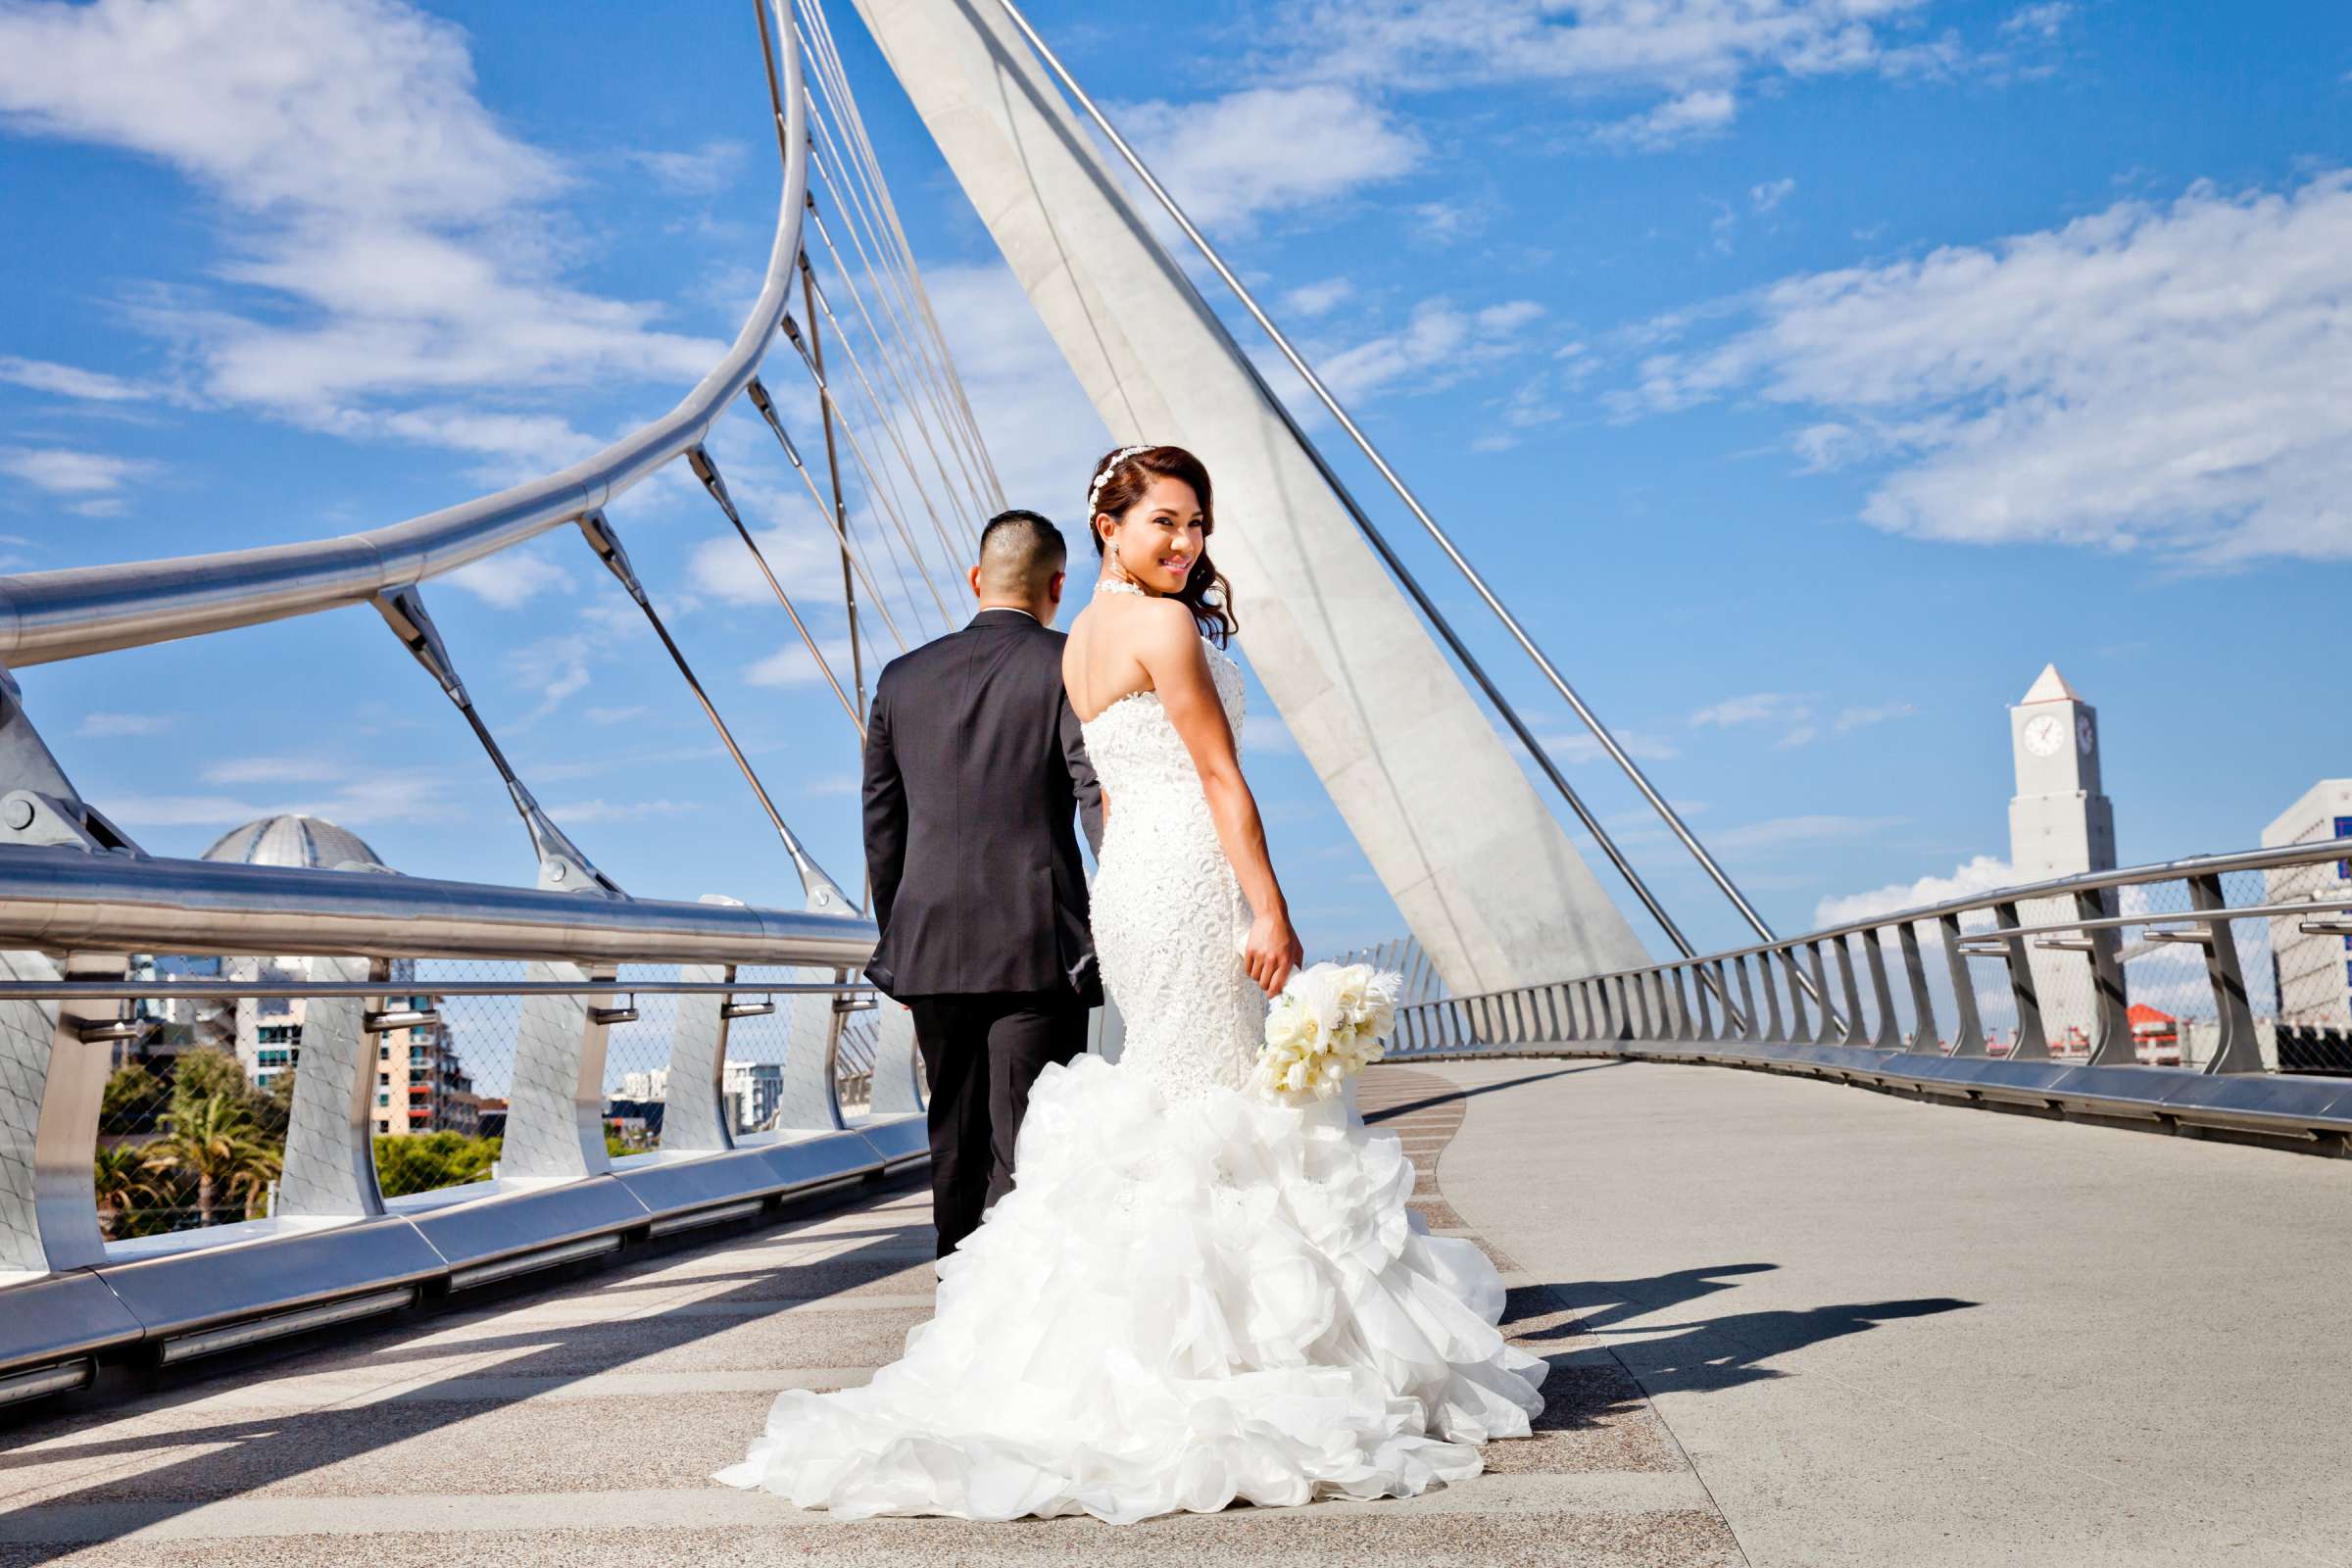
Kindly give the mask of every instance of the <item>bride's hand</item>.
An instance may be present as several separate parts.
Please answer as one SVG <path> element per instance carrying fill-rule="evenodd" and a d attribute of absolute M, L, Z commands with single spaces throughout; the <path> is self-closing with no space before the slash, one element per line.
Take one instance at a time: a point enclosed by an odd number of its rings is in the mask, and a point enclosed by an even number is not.
<path fill-rule="evenodd" d="M 1280 993 L 1292 971 L 1303 965 L 1303 948 L 1284 912 L 1272 910 L 1255 916 L 1244 946 L 1245 968 L 1250 977 L 1270 998 Z"/>

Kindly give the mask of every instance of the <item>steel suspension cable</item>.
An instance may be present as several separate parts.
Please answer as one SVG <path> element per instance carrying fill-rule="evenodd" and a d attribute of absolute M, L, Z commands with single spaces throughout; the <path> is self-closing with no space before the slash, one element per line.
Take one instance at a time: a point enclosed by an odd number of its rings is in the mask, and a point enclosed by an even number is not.
<path fill-rule="evenodd" d="M 856 104 L 828 21 L 816 0 L 802 0 L 801 10 L 809 25 L 802 29 L 806 51 L 817 63 L 825 91 L 846 109 L 846 131 L 861 153 L 865 175 L 874 185 L 877 209 L 887 218 L 896 242 L 896 253 L 914 311 L 929 326 L 929 337 L 916 336 L 915 345 L 928 362 L 936 349 L 935 370 L 951 394 L 973 451 L 988 479 L 999 510 L 1004 505 L 1004 494 L 985 439 L 960 379 L 954 371 L 953 359 L 921 279 L 913 255 Z"/>
<path fill-rule="evenodd" d="M 956 413 L 957 402 L 942 389 L 940 372 L 925 340 L 925 329 L 897 297 L 905 292 L 905 281 L 893 273 L 886 288 L 882 271 L 875 266 L 875 255 L 885 254 L 882 235 L 860 199 L 854 180 L 841 172 L 845 166 L 834 130 L 812 105 L 809 119 L 812 129 L 809 150 L 811 171 L 835 196 L 845 216 L 845 228 L 896 336 L 877 333 L 878 340 L 911 348 L 916 380 L 923 384 L 967 476 L 971 466 L 962 450 L 972 443 Z M 979 509 L 982 515 L 1003 508 L 1002 492 L 995 487 L 993 468 L 987 468 L 995 504 L 983 501 Z M 826 242 L 838 271 L 855 286 L 855 279 L 827 236 Z M 874 241 L 869 252 L 866 235 Z"/>
<path fill-rule="evenodd" d="M 876 350 L 876 354 L 897 394 L 900 406 L 910 411 L 919 435 L 943 480 L 953 486 L 930 431 L 930 421 L 901 369 L 902 355 L 891 338 L 877 327 L 856 276 L 846 265 L 811 198 L 808 216 Z M 964 496 L 972 503 L 975 517 L 986 518 L 994 509 L 954 436 L 952 425 L 943 417 L 941 422 L 950 453 L 954 455 Z M 934 413 L 946 414 L 934 398 Z M 812 150 L 811 167 L 817 167 Z"/>
<path fill-rule="evenodd" d="M 813 270 L 804 251 L 802 261 L 803 276 L 809 284 L 824 319 L 831 325 L 848 358 L 856 377 L 910 476 L 913 472 L 911 456 L 887 414 L 888 410 L 832 309 L 824 289 L 813 282 Z M 926 504 L 950 564 L 971 548 L 968 540 L 960 546 L 949 534 L 936 510 L 929 508 L 926 492 Z M 943 485 L 952 493 L 954 486 L 933 448 L 932 455 Z M 976 536 L 980 519 L 973 519 L 972 534 Z"/>
<path fill-rule="evenodd" d="M 852 421 L 825 378 L 815 367 L 797 321 L 787 313 L 780 326 L 799 354 L 805 370 L 840 423 L 846 441 L 866 481 L 869 496 L 878 494 L 882 486 Z M 928 589 L 940 612 L 944 624 L 952 629 L 956 623 L 930 573 L 930 568 L 905 520 L 895 507 L 886 507 L 916 568 L 916 575 Z"/>
<path fill-rule="evenodd" d="M 707 449 L 699 445 L 688 450 L 687 457 L 695 474 L 736 529 L 820 671 L 862 740 L 864 729 L 863 719 L 836 678 L 819 646 L 746 525 Z"/>
<path fill-rule="evenodd" d="M 791 466 L 802 477 L 843 550 L 845 561 L 851 563 L 886 626 L 903 652 L 907 645 L 870 572 L 870 567 L 846 529 L 846 517 L 837 517 L 780 420 L 771 397 L 757 375 L 747 384 L 745 395 L 778 440 Z"/>

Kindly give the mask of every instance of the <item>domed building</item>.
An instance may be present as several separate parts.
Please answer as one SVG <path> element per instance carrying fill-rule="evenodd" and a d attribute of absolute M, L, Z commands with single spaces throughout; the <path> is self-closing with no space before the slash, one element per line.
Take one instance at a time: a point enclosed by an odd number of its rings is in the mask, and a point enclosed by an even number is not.
<path fill-rule="evenodd" d="M 279 866 L 336 869 L 349 865 L 374 870 L 391 869 L 362 838 L 329 820 L 302 813 L 284 813 L 258 818 L 224 834 L 203 853 L 201 859 Z"/>
<path fill-rule="evenodd" d="M 383 1135 L 448 1130 L 472 1134 L 478 1123 L 478 1100 L 451 1043 L 446 1025 L 439 1021 L 376 1036 L 377 1072 L 373 1103 L 373 1131 Z M 281 813 L 255 819 L 225 833 L 201 856 L 206 860 L 388 874 L 393 871 L 365 840 L 336 823 L 305 813 Z M 258 1087 L 268 1090 L 298 1067 L 307 1009 L 304 998 L 245 998 L 234 1003 L 233 1039 L 223 1041 Z M 254 982 L 303 982 L 312 978 L 313 958 L 299 956 L 230 957 L 220 961 L 227 979 Z M 393 960 L 389 982 L 396 988 L 415 982 L 415 960 Z M 415 997 L 408 1004 L 422 1008 L 425 1000 Z"/>

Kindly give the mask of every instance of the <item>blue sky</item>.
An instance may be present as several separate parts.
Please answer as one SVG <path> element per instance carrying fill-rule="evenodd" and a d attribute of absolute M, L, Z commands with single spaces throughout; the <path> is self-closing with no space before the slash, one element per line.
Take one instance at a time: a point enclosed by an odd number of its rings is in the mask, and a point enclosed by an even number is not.
<path fill-rule="evenodd" d="M 2338 638 L 2352 554 L 2352 32 L 2336 5 L 1819 0 L 1219 4 L 1135 14 L 1042 0 L 1030 8 L 1565 668 L 1780 927 L 1998 870 L 2011 787 L 2005 709 L 2052 660 L 2101 711 L 2122 856 L 2134 861 L 2245 845 L 2315 778 L 2352 771 Z M 0 3 L 0 534 L 13 571 L 305 539 L 392 521 L 570 462 L 675 400 L 730 337 L 755 290 L 772 218 L 775 164 L 746 8 L 353 0 L 71 5 Z M 81 790 L 158 854 L 191 854 L 259 809 L 306 808 L 342 820 L 411 873 L 527 880 L 527 844 L 458 718 L 368 612 L 359 610 L 23 672 L 29 708 Z M 628 604 L 568 533 L 426 592 L 471 688 L 533 788 L 605 869 L 634 893 L 795 902 L 791 867 Z M 702 496 L 677 472 L 627 496 L 612 520 L 791 819 L 845 883 L 858 875 L 853 735 Z M 1012 499 L 1072 522 L 1102 433 L 848 7 L 833 16 L 866 118 Z M 1280 863 L 1310 947 L 1387 936 L 1396 916 L 1277 723 L 1250 736 Z M 1737 923 L 1421 541 L 1408 553 L 1696 939 L 1730 943 Z M 839 639 L 819 523 L 757 422 L 735 415 L 711 444 L 785 572 Z M 780 348 L 768 376 L 805 438 L 815 421 Z"/>

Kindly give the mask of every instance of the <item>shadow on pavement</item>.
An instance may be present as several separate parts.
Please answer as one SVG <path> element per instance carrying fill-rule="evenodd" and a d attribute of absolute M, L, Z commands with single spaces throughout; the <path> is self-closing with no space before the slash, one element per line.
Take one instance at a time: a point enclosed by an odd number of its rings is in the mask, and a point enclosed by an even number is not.
<path fill-rule="evenodd" d="M 1609 1059 L 1527 1075 L 1494 1083 L 1459 1088 L 1449 1088 L 1444 1093 L 1409 1102 L 1380 1107 L 1363 1115 L 1363 1120 L 1369 1125 L 1474 1097 L 1565 1076 L 1625 1065 L 1623 1060 Z M 1408 1057 L 1397 1060 L 1396 1065 L 1410 1067 L 1443 1063 L 1424 1063 Z"/>
<path fill-rule="evenodd" d="M 1691 1324 L 1603 1331 L 1612 1334 L 1653 1336 L 1620 1341 L 1613 1349 L 1651 1396 L 1670 1392 L 1718 1390 L 1792 1375 L 1762 1362 L 1827 1341 L 1870 1330 L 1882 1323 L 1971 1308 L 1981 1303 L 1950 1298 L 1926 1298 L 1831 1305 L 1801 1310 L 1767 1310 L 1735 1314 Z"/>

